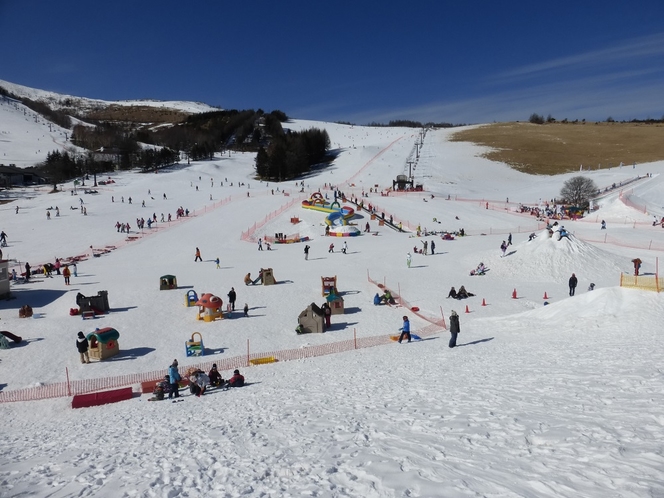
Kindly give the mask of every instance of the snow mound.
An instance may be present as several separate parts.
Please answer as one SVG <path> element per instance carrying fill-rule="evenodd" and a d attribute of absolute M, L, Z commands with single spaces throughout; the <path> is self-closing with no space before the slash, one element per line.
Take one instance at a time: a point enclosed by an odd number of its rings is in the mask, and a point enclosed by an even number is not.
<path fill-rule="evenodd" d="M 615 255 L 598 248 L 573 236 L 559 240 L 557 232 L 550 238 L 547 230 L 543 230 L 531 241 L 526 240 L 518 244 L 509 247 L 505 257 L 495 256 L 485 257 L 484 261 L 491 269 L 491 276 L 510 277 L 516 274 L 521 276 L 530 275 L 531 280 L 540 281 L 551 281 L 551 277 L 558 282 L 566 282 L 572 273 L 583 274 L 590 278 L 594 275 L 614 271 L 617 275 L 621 273 L 620 263 L 624 264 L 624 260 Z"/>

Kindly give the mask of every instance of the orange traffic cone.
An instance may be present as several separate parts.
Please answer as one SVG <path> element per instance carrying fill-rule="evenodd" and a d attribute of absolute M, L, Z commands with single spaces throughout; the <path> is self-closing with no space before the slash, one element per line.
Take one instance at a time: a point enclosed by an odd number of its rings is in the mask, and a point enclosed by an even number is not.
<path fill-rule="evenodd" d="M 470 313 L 470 311 L 468 305 L 466 305 L 465 309 L 465 313 Z"/>
<path fill-rule="evenodd" d="M 486 303 L 484 298 L 483 298 L 481 306 L 486 306 Z"/>
<path fill-rule="evenodd" d="M 543 297 L 544 301 L 545 300 L 549 299 L 547 295 L 546 290 Z"/>
<path fill-rule="evenodd" d="M 516 289 L 514 289 L 512 294 L 512 298 L 515 299 L 517 299 L 517 293 Z"/>

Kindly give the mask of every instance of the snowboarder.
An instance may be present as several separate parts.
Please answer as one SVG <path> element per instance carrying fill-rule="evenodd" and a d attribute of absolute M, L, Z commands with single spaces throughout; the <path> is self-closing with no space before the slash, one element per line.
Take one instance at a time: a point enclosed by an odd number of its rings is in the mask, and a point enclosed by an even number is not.
<path fill-rule="evenodd" d="M 334 245 L 332 242 L 329 247 L 328 253 L 334 253 Z"/>
<path fill-rule="evenodd" d="M 460 331 L 459 317 L 456 311 L 452 310 L 449 318 L 450 322 L 450 330 L 451 336 L 449 344 L 449 347 L 452 348 L 456 347 L 457 336 Z"/>

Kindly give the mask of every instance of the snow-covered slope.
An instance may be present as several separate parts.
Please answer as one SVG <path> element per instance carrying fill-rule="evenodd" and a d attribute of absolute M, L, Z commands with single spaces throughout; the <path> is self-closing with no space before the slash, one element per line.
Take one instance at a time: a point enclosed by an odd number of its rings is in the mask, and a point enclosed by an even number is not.
<path fill-rule="evenodd" d="M 235 154 L 154 174 L 119 172 L 95 194 L 72 193 L 73 184 L 56 194 L 32 188 L 15 191 L 15 201 L 0 205 L 0 230 L 7 232 L 9 245 L 1 250 L 14 269 L 91 252 L 104 254 L 81 261 L 69 287 L 60 275 L 11 286 L 15 299 L 0 302 L 0 327 L 24 338 L 23 344 L 0 352 L 0 389 L 8 391 L 44 384 L 148 372 L 163 373 L 175 357 L 184 369 L 253 352 L 277 356 L 278 362 L 241 368 L 249 384 L 244 388 L 185 397 L 182 403 L 147 402 L 147 394 L 112 405 L 72 411 L 70 398 L 0 404 L 5 425 L 0 444 L 0 496 L 176 497 L 295 496 L 344 497 L 499 497 L 664 496 L 663 337 L 660 332 L 664 301 L 660 293 L 617 287 L 621 272 L 631 272 L 631 258 L 641 257 L 643 274 L 654 274 L 664 246 L 664 230 L 647 224 L 610 222 L 604 231 L 594 220 L 563 223 L 574 234 L 571 240 L 554 241 L 539 229 L 537 238 L 528 242 L 534 220 L 510 208 L 554 195 L 567 177 L 534 179 L 478 157 L 474 145 L 447 142 L 447 129 L 428 133 L 414 174 L 426 192 L 384 196 L 368 189 L 385 189 L 407 168 L 418 132 L 403 128 L 373 128 L 295 121 L 290 128 L 326 127 L 339 154 L 332 165 L 304 179 L 304 197 L 316 191 L 333 196 L 329 184 L 371 203 L 405 225 L 454 230 L 463 227 L 471 235 L 451 240 L 395 232 L 363 213 L 351 221 L 372 232 L 348 239 L 348 254 L 339 253 L 341 239 L 324 237 L 324 213 L 303 209 L 296 182 L 268 183 L 254 179 L 254 154 Z M 334 342 L 397 333 L 406 314 L 416 334 L 453 311 L 460 313 L 459 348 L 447 348 L 449 333 L 443 329 L 419 342 L 385 345 L 292 361 L 278 357 L 283 349 L 310 351 Z M 296 335 L 297 315 L 312 302 L 322 303 L 321 276 L 335 276 L 347 313 L 332 316 L 332 327 L 324 334 Z M 232 286 L 250 309 L 248 318 L 237 312 L 211 324 L 196 319 L 197 309 L 184 306 L 186 291 L 213 292 L 225 301 Z M 120 355 L 82 366 L 75 348 L 76 332 L 109 326 L 119 330 Z M 88 322 L 69 314 L 78 293 L 93 295 L 108 290 L 111 312 Z M 276 245 L 259 252 L 256 239 L 277 233 L 309 235 L 310 259 L 305 262 L 302 243 Z M 381 290 L 367 277 L 401 293 L 407 306 L 373 306 L 372 296 Z M 662 162 L 601 173 L 618 182 L 634 174 L 664 173 Z M 243 277 L 272 267 L 278 285 L 244 286 Z M 185 356 L 184 342 L 200 331 L 207 351 L 203 358 Z M 425 240 L 436 242 L 436 255 L 414 255 L 410 269 L 406 265 L 406 254 Z M 134 221 L 163 213 L 174 219 L 140 231 Z M 463 285 L 476 295 L 462 302 L 446 298 L 449 287 Z M 15 156 L 34 153 L 34 146 L 13 139 L 6 150 Z M 179 289 L 159 291 L 159 278 L 167 273 L 177 276 Z M 18 307 L 30 303 L 39 318 L 19 319 Z M 569 297 L 567 280 L 573 271 L 580 278 L 575 297 Z M 492 268 L 484 277 L 468 276 L 480 260 Z M 597 216 L 610 212 L 621 200 L 616 196 L 604 202 Z M 499 245 L 511 231 L 514 243 L 501 259 Z M 115 230 L 118 221 L 132 224 L 131 239 Z M 10 134 L 26 133 L 28 122 L 19 119 Z M 175 222 L 174 213 L 181 205 L 193 214 Z M 201 248 L 203 262 L 194 262 L 194 248 Z M 648 182 L 635 185 L 635 196 Z"/>

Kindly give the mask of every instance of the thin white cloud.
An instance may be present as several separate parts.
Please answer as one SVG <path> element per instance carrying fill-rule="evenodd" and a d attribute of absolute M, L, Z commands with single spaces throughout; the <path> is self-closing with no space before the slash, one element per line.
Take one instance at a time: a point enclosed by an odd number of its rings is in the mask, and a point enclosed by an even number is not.
<path fill-rule="evenodd" d="M 531 77 L 535 77 L 547 72 L 566 70 L 580 70 L 585 72 L 589 69 L 604 66 L 614 67 L 618 65 L 633 64 L 643 59 L 664 56 L 664 33 L 657 34 L 626 41 L 622 44 L 612 46 L 605 49 L 590 51 L 571 56 L 558 58 L 505 71 L 493 76 L 505 80 L 510 80 Z"/>

